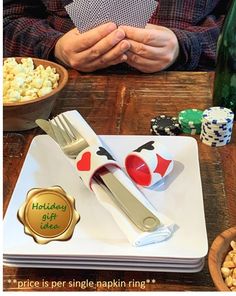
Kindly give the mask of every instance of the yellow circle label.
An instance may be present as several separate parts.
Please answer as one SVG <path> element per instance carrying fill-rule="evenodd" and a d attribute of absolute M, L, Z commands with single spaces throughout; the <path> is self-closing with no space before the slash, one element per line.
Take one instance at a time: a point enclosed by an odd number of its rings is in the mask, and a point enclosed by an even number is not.
<path fill-rule="evenodd" d="M 32 198 L 28 203 L 25 210 L 25 219 L 29 227 L 37 234 L 41 236 L 50 238 L 64 233 L 70 224 L 72 216 L 72 210 L 71 206 L 64 196 L 57 192 L 43 191 Z"/>
<path fill-rule="evenodd" d="M 54 240 L 68 240 L 72 235 L 74 228 L 80 217 L 75 208 L 75 200 L 70 196 L 59 186 L 54 186 L 46 189 L 40 188 L 34 188 L 29 191 L 27 195 L 26 200 L 18 211 L 18 218 L 24 225 L 25 233 L 31 235 L 37 243 L 44 244 Z"/>

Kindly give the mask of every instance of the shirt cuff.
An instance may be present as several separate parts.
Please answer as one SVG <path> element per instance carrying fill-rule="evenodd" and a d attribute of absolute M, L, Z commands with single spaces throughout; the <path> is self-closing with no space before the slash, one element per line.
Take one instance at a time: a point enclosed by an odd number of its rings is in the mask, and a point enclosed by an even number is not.
<path fill-rule="evenodd" d="M 185 30 L 175 29 L 171 29 L 175 34 L 177 37 L 179 44 L 180 49 L 180 53 L 176 61 L 175 62 L 168 70 L 193 70 L 197 68 L 198 66 L 202 50 L 202 48 L 200 40 L 200 33 L 184 31 Z"/>
<path fill-rule="evenodd" d="M 36 56 L 40 56 L 42 59 L 53 60 L 55 59 L 54 53 L 54 49 L 57 41 L 60 39 L 63 34 L 63 33 L 56 31 L 51 31 L 45 36 L 45 40 L 43 42 L 39 42 L 38 46 L 35 47 L 35 52 Z M 48 41 L 45 41 L 46 40 Z"/>

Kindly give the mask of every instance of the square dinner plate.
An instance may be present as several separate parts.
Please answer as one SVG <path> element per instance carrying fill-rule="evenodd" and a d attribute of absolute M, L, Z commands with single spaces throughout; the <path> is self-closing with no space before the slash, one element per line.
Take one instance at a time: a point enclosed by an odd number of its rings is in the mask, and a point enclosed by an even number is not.
<path fill-rule="evenodd" d="M 93 258 L 99 260 L 117 260 L 139 262 L 165 262 L 195 264 L 207 254 L 208 248 L 207 238 L 199 163 L 197 142 L 193 137 L 157 136 L 100 136 L 105 145 L 109 147 L 122 166 L 125 155 L 148 141 L 156 140 L 165 145 L 174 158 L 174 168 L 170 175 L 166 176 L 165 182 L 162 186 L 150 189 L 139 188 L 156 209 L 173 220 L 177 225 L 177 229 L 171 238 L 160 243 L 139 247 L 132 247 L 107 210 L 96 200 L 96 196 L 85 187 L 71 163 L 62 152 L 57 144 L 48 135 L 41 135 L 34 138 L 31 144 L 11 199 L 5 216 L 3 226 L 4 231 L 3 254 L 6 259 L 21 258 L 51 258 L 55 257 L 63 260 L 75 258 L 79 260 L 85 258 Z M 75 228 L 72 238 L 67 241 L 53 241 L 45 245 L 37 244 L 31 236 L 25 234 L 23 226 L 17 218 L 17 211 L 25 200 L 27 192 L 32 188 L 44 188 L 59 184 L 67 193 L 75 198 L 77 211 L 81 214 L 81 219 Z"/>

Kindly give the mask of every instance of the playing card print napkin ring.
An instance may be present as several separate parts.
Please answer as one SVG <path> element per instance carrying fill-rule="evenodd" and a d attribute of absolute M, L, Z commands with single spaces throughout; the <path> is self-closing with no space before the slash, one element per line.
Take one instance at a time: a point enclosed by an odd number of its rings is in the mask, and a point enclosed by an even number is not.
<path fill-rule="evenodd" d="M 165 146 L 161 145 L 158 141 L 149 141 L 128 154 L 125 158 L 125 167 L 128 174 L 133 181 L 139 185 L 149 187 L 162 180 L 172 171 L 174 163 L 173 158 Z M 120 166 L 110 153 L 103 147 L 99 146 L 90 146 L 78 154 L 76 161 L 76 166 L 79 174 L 85 185 L 91 190 L 91 183 L 92 179 L 98 171 L 104 167 L 115 166 L 120 168 Z"/>
<path fill-rule="evenodd" d="M 105 148 L 100 146 L 94 145 L 95 146 L 90 146 L 80 152 L 76 158 L 76 167 L 81 178 L 86 186 L 91 190 L 92 190 L 91 185 L 92 179 L 98 171 L 104 167 L 108 168 L 108 166 L 113 166 L 120 167 L 116 160 L 113 157 Z"/>
<path fill-rule="evenodd" d="M 157 141 L 149 141 L 136 149 L 132 152 L 127 155 L 125 159 L 125 164 L 126 170 L 129 175 L 137 184 L 145 187 L 149 187 L 157 183 L 162 180 L 172 171 L 174 163 L 173 158 L 166 147 L 162 145 Z"/>

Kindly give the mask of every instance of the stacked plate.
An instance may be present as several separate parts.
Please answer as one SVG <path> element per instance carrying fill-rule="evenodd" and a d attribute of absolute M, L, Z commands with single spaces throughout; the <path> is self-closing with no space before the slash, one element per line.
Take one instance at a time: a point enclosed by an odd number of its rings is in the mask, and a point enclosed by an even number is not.
<path fill-rule="evenodd" d="M 4 233 L 3 260 L 5 265 L 23 267 L 58 268 L 100 269 L 151 271 L 182 272 L 197 272 L 202 269 L 208 249 L 198 155 L 197 142 L 191 137 L 145 136 L 102 136 L 102 140 L 111 150 L 121 165 L 125 155 L 132 150 L 150 140 L 157 139 L 171 151 L 175 160 L 173 172 L 167 176 L 163 185 L 155 188 L 139 188 L 152 205 L 176 223 L 176 229 L 171 238 L 163 242 L 134 248 L 128 241 L 110 214 L 98 201 L 95 195 L 88 190 L 81 181 L 73 167 L 52 139 L 45 135 L 35 137 L 32 142 L 9 205 L 4 220 Z M 44 245 L 37 244 L 31 236 L 25 234 L 23 225 L 18 221 L 17 212 L 25 200 L 27 192 L 32 188 L 46 188 L 54 185 L 60 185 L 67 193 L 76 199 L 76 209 L 81 216 L 80 222 L 76 225 L 71 239 L 66 241 L 52 241 Z"/>

